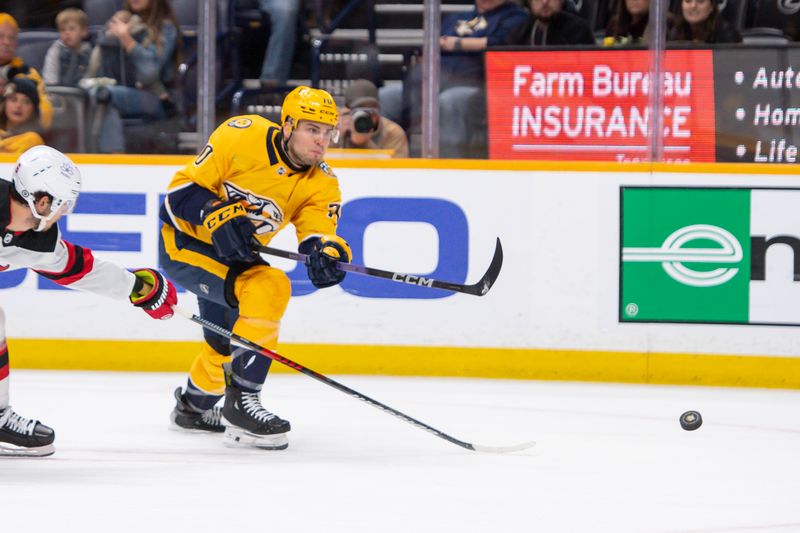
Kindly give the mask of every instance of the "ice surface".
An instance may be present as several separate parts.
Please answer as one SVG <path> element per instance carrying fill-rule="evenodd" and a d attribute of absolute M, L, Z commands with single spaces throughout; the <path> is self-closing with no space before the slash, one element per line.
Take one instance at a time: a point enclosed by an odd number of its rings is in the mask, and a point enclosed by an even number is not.
<path fill-rule="evenodd" d="M 800 391 L 559 383 L 526 381 L 338 376 L 339 381 L 459 439 L 483 445 L 504 445 L 534 439 L 536 448 L 504 456 L 467 451 L 297 373 L 270 375 L 263 396 L 265 406 L 293 422 L 289 450 L 276 452 L 225 448 L 220 435 L 191 435 L 168 430 L 168 416 L 173 406 L 172 390 L 186 379 L 180 374 L 12 371 L 11 404 L 22 416 L 38 418 L 56 429 L 56 455 L 44 459 L 0 459 L 0 532 L 303 532 L 554 532 L 599 533 L 800 532 Z M 681 430 L 678 419 L 682 411 L 700 410 L 705 424 L 694 433 Z"/>

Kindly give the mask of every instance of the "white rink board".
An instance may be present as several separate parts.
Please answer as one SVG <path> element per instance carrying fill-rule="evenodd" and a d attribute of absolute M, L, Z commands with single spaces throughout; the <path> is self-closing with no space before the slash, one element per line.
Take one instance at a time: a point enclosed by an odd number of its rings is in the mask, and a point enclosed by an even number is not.
<path fill-rule="evenodd" d="M 619 186 L 800 187 L 800 175 L 770 175 L 619 172 L 613 173 L 531 171 L 353 168 L 337 167 L 345 203 L 343 219 L 348 217 L 347 203 L 370 197 L 397 199 L 436 198 L 458 206 L 466 217 L 469 246 L 467 284 L 476 281 L 489 265 L 496 236 L 502 239 L 505 255 L 504 267 L 494 288 L 484 297 L 457 295 L 435 299 L 367 298 L 350 294 L 338 287 L 292 298 L 282 326 L 282 342 L 381 345 L 420 345 L 741 354 L 750 355 L 796 355 L 800 344 L 794 327 L 618 323 Z M 7 313 L 7 330 L 18 338 L 52 338 L 190 340 L 200 337 L 198 327 L 180 319 L 157 324 L 129 305 L 81 293 L 37 289 L 36 276 L 30 273 L 18 288 L 0 288 L 0 302 Z M 162 194 L 176 166 L 82 164 L 84 191 L 146 194 L 146 214 L 138 215 L 73 214 L 67 221 L 69 231 L 140 232 L 142 252 L 97 252 L 98 256 L 130 268 L 156 264 L 158 194 Z M 364 233 L 364 257 L 368 266 L 398 271 L 427 273 L 436 265 L 438 236 L 432 226 L 418 222 L 382 222 L 369 225 Z M 276 247 L 295 249 L 294 234 L 286 231 L 272 242 Z M 272 265 L 292 270 L 294 262 L 271 258 Z M 10 176 L 11 164 L 0 164 L 0 176 Z M 182 305 L 195 308 L 192 298 L 183 296 Z"/>

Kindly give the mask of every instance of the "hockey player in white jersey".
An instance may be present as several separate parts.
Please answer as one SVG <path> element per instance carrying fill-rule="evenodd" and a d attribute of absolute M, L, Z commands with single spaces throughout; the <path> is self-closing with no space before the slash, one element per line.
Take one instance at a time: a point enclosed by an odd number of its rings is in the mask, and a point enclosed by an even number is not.
<path fill-rule="evenodd" d="M 175 288 L 162 274 L 152 269 L 126 270 L 112 263 L 94 257 L 91 250 L 63 240 L 56 222 L 64 215 L 72 211 L 81 189 L 81 175 L 74 163 L 58 150 L 45 146 L 36 146 L 23 153 L 17 161 L 11 183 L 0 178 L 0 271 L 28 268 L 58 284 L 73 289 L 95 293 L 117 299 L 126 299 L 155 319 L 168 319 L 173 315 L 172 306 L 178 302 Z M 0 456 L 45 456 L 54 453 L 54 430 L 37 420 L 24 418 L 13 411 L 9 404 L 9 357 L 5 334 L 5 315 L 0 307 Z"/>

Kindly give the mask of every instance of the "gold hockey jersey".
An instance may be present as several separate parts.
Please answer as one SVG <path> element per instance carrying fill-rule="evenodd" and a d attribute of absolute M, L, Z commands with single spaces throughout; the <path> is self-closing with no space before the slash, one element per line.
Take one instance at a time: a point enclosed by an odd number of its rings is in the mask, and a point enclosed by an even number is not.
<path fill-rule="evenodd" d="M 208 143 L 194 161 L 176 173 L 167 189 L 170 196 L 194 184 L 208 190 L 221 200 L 239 199 L 244 201 L 249 217 L 257 227 L 256 236 L 263 245 L 267 245 L 274 235 L 290 222 L 295 226 L 298 242 L 325 234 L 335 234 L 341 210 L 341 195 L 337 177 L 324 161 L 315 166 L 297 169 L 289 163 L 282 145 L 281 126 L 258 115 L 235 116 L 218 127 L 211 136 Z M 210 233 L 203 225 L 190 222 L 173 212 L 168 196 L 165 205 L 169 220 L 178 230 L 206 243 L 211 243 Z"/>

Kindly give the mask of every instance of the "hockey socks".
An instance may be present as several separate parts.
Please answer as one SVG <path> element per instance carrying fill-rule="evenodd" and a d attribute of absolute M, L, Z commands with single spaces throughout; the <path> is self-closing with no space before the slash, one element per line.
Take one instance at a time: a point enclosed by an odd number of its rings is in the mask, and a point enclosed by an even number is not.
<path fill-rule="evenodd" d="M 198 412 L 202 412 L 212 408 L 222 397 L 222 395 L 215 395 L 199 389 L 189 378 L 187 381 L 186 389 L 184 397 L 189 406 L 194 410 Z"/>
<path fill-rule="evenodd" d="M 260 391 L 267 376 L 271 363 L 271 359 L 255 352 L 244 348 L 235 348 L 232 353 L 231 369 L 234 382 L 239 389 L 245 392 L 256 392 Z"/>
<path fill-rule="evenodd" d="M 1 409 L 7 406 L 9 399 L 9 357 L 6 343 L 4 339 L 0 339 L 0 409 Z"/>

